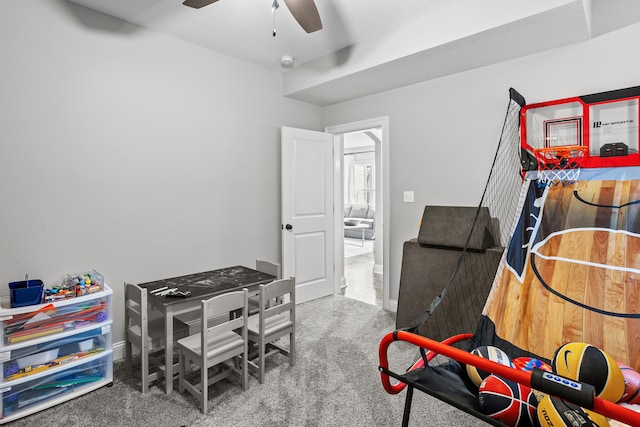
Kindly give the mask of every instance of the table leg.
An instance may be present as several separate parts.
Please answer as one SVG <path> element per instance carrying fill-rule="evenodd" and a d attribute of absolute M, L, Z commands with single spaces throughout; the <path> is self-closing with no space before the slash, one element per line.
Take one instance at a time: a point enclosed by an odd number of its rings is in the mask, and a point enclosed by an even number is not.
<path fill-rule="evenodd" d="M 364 247 L 365 243 L 365 228 L 363 228 L 361 229 L 362 235 L 361 239 L 362 243 L 361 246 Z"/>
<path fill-rule="evenodd" d="M 169 305 L 165 317 L 165 335 L 166 339 L 165 346 L 165 391 L 167 395 L 171 394 L 173 390 L 173 308 Z"/>

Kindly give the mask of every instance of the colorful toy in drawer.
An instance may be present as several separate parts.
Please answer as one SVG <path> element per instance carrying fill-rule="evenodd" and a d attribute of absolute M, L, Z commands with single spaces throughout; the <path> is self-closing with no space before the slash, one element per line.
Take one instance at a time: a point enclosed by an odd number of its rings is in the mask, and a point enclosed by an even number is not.
<path fill-rule="evenodd" d="M 42 309 L 34 312 L 32 316 L 16 319 L 6 322 L 5 331 L 7 343 L 11 344 L 25 341 L 39 337 L 57 333 L 70 329 L 75 329 L 93 323 L 100 323 L 107 320 L 106 303 L 101 302 L 96 304 L 89 304 L 73 305 L 65 307 L 57 308 L 53 306 L 45 312 L 43 310 L 50 306 L 46 306 Z"/>
<path fill-rule="evenodd" d="M 11 308 L 40 304 L 42 302 L 44 285 L 41 280 L 24 278 L 26 279 L 24 281 L 12 282 L 8 283 L 10 291 Z"/>
<path fill-rule="evenodd" d="M 76 297 L 74 288 L 70 288 L 63 286 L 55 286 L 50 289 L 46 289 L 44 293 L 44 302 L 53 302 L 70 298 Z"/>
<path fill-rule="evenodd" d="M 102 286 L 100 284 L 96 283 L 92 284 L 91 280 L 87 281 L 88 282 L 78 284 L 75 288 L 76 290 L 76 296 L 81 296 L 99 292 L 102 290 Z"/>
<path fill-rule="evenodd" d="M 104 277 L 99 273 L 94 270 L 87 272 L 79 273 L 72 275 L 67 275 L 59 282 L 49 289 L 45 289 L 44 294 L 44 302 L 54 302 L 68 299 L 80 296 L 87 295 L 102 291 L 104 288 Z"/>
<path fill-rule="evenodd" d="M 86 384 L 104 379 L 107 372 L 107 365 L 102 361 L 94 361 L 59 372 L 56 372 L 49 375 L 31 380 L 9 388 L 2 393 L 2 404 L 3 416 L 7 416 L 15 412 L 48 400 L 57 395 L 73 391 L 73 390 Z"/>
<path fill-rule="evenodd" d="M 5 379 L 12 379 L 13 376 L 21 372 L 26 373 L 30 373 L 37 367 L 49 364 L 57 358 L 58 358 L 59 350 L 57 347 L 49 350 L 19 358 L 11 362 L 5 363 L 4 370 L 4 375 Z"/>
<path fill-rule="evenodd" d="M 10 352 L 10 359 L 3 363 L 4 380 L 9 381 L 31 375 L 47 369 L 60 366 L 72 361 L 86 357 L 104 350 L 108 343 L 103 326 L 97 328 L 45 342 L 39 342 L 31 346 L 18 348 Z"/>
<path fill-rule="evenodd" d="M 57 357 L 44 363 L 38 363 L 22 367 L 13 364 L 5 369 L 6 380 L 10 381 L 19 378 L 25 377 L 33 374 L 47 371 L 53 368 L 56 368 L 71 362 L 85 358 L 101 352 L 106 349 L 102 347 L 96 347 L 86 351 L 72 353 Z M 48 354 L 54 352 L 51 350 Z"/>
<path fill-rule="evenodd" d="M 80 296 L 90 294 L 103 290 L 104 278 L 101 274 L 94 270 L 85 273 L 81 273 L 74 276 L 70 276 L 65 279 L 64 283 L 75 290 L 75 295 Z"/>

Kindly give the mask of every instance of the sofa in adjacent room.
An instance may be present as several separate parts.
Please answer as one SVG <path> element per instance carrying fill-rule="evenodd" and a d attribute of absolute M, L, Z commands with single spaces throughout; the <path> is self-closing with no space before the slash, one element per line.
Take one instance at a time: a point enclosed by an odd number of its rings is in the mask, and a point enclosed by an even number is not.
<path fill-rule="evenodd" d="M 375 224 L 375 207 L 370 205 L 362 204 L 355 204 L 351 205 L 345 205 L 344 210 L 344 217 L 345 225 L 363 224 L 368 226 L 364 231 L 364 238 L 367 240 L 373 240 L 375 236 L 374 226 Z M 344 229 L 344 237 L 360 239 L 362 236 L 362 231 L 359 229 Z"/>

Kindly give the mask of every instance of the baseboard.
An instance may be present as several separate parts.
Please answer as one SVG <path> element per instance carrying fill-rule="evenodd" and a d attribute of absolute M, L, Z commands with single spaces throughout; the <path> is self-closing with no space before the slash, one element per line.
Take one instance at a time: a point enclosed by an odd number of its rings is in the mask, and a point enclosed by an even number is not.
<path fill-rule="evenodd" d="M 119 341 L 121 342 L 114 343 L 113 346 L 113 356 L 114 362 L 122 360 L 124 360 L 125 354 L 125 341 Z"/>
<path fill-rule="evenodd" d="M 380 264 L 374 264 L 373 271 L 374 274 L 383 274 L 383 266 Z"/>

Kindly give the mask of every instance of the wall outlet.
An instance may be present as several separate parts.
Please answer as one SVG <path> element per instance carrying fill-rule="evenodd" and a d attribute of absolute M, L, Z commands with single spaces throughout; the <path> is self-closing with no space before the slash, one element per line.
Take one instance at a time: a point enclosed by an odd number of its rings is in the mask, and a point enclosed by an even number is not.
<path fill-rule="evenodd" d="M 410 203 L 414 202 L 414 191 L 404 191 L 404 202 L 408 202 Z"/>

